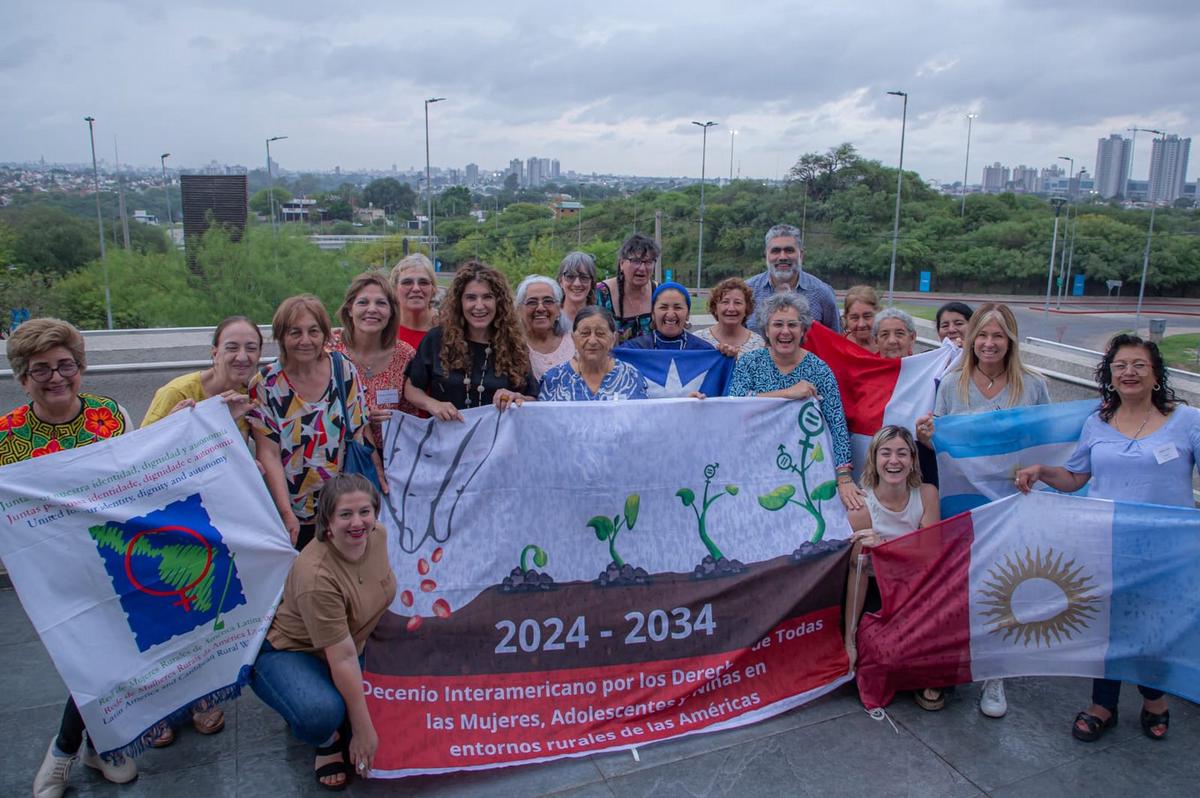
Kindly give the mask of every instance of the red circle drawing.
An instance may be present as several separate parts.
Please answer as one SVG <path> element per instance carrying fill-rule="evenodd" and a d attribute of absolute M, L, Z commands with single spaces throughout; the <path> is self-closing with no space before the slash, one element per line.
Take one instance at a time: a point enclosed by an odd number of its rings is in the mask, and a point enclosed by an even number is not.
<path fill-rule="evenodd" d="M 187 594 L 203 580 L 211 568 L 214 554 L 212 547 L 204 537 L 194 530 L 176 525 L 169 525 L 139 532 L 132 539 L 127 547 L 124 558 L 125 573 L 131 584 L 139 591 L 149 595 L 166 597 L 178 595 L 181 599 L 173 606 L 183 606 L 184 611 L 190 611 L 192 598 Z M 199 576 L 180 590 L 162 591 L 144 586 L 134 577 L 131 564 L 132 554 L 138 540 L 144 536 L 166 531 L 181 532 L 195 537 L 206 550 L 206 564 Z"/>

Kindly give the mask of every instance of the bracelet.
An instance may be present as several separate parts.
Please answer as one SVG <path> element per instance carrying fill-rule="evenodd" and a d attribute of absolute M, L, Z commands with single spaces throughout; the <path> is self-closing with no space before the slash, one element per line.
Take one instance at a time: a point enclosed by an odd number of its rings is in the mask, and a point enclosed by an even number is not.
<path fill-rule="evenodd" d="M 755 391 L 752 390 L 747 392 L 747 397 L 752 398 L 753 398 L 757 397 L 758 393 L 759 392 Z"/>

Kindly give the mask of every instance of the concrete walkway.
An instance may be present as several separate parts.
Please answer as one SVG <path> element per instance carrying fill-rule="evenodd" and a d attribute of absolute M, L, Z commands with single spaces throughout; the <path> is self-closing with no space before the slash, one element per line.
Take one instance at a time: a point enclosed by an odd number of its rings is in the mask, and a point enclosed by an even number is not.
<path fill-rule="evenodd" d="M 889 710 L 896 727 L 865 714 L 851 685 L 818 702 L 752 726 L 651 745 L 640 750 L 640 763 L 625 751 L 530 766 L 389 781 L 356 781 L 346 793 L 359 796 L 622 796 L 823 796 L 1088 796 L 1187 796 L 1200 794 L 1200 708 L 1173 698 L 1169 740 L 1157 743 L 1143 737 L 1137 723 L 1140 701 L 1134 688 L 1124 689 L 1121 724 L 1097 744 L 1083 744 L 1069 737 L 1070 718 L 1087 703 L 1089 684 L 1082 679 L 1011 679 L 1008 688 L 1010 712 L 1003 720 L 989 720 L 977 712 L 978 685 L 960 688 L 942 713 L 925 713 L 903 694 Z M 149 752 L 139 759 L 140 778 L 123 788 L 106 783 L 94 772 L 76 764 L 69 796 L 324 796 L 311 779 L 312 752 L 290 738 L 281 719 L 248 692 L 226 706 L 227 728 L 218 735 L 203 738 L 188 727 L 171 748 Z M 0 592 L 0 796 L 29 796 L 34 773 L 57 726 L 66 691 L 12 590 Z"/>

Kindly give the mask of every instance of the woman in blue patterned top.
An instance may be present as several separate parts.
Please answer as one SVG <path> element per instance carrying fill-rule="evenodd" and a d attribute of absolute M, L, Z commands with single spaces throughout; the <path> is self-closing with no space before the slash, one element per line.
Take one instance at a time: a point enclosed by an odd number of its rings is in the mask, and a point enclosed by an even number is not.
<path fill-rule="evenodd" d="M 835 377 L 827 364 L 803 348 L 802 344 L 813 320 L 805 297 L 794 292 L 772 294 L 759 306 L 758 317 L 768 348 L 748 352 L 736 362 L 728 392 L 728 396 L 771 397 L 801 400 L 816 396 L 833 444 L 839 495 L 848 510 L 857 510 L 863 506 L 862 495 L 853 482 L 850 440 L 839 389 Z"/>
<path fill-rule="evenodd" d="M 596 306 L 586 306 L 575 315 L 572 335 L 576 350 L 575 355 L 568 361 L 550 369 L 543 378 L 538 399 L 542 401 L 590 401 L 646 398 L 646 380 L 635 367 L 611 357 L 611 352 L 617 337 L 617 323 L 609 312 Z"/>

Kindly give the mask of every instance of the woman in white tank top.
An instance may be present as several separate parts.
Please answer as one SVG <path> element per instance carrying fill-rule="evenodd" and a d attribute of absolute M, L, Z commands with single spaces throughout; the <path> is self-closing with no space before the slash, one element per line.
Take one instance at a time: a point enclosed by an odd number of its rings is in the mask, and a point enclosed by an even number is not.
<path fill-rule="evenodd" d="M 870 580 L 874 577 L 869 554 L 863 551 L 915 530 L 941 521 L 938 488 L 923 483 L 914 438 L 908 429 L 890 424 L 875 434 L 870 445 L 861 480 L 866 506 L 847 513 L 853 531 L 850 577 L 847 584 L 845 628 L 847 652 L 853 668 L 857 653 L 855 635 L 858 620 L 862 613 Z M 930 688 L 916 693 L 918 704 L 927 709 L 940 709 L 945 703 L 940 689 Z M 861 571 L 858 566 L 860 556 L 864 559 Z"/>

